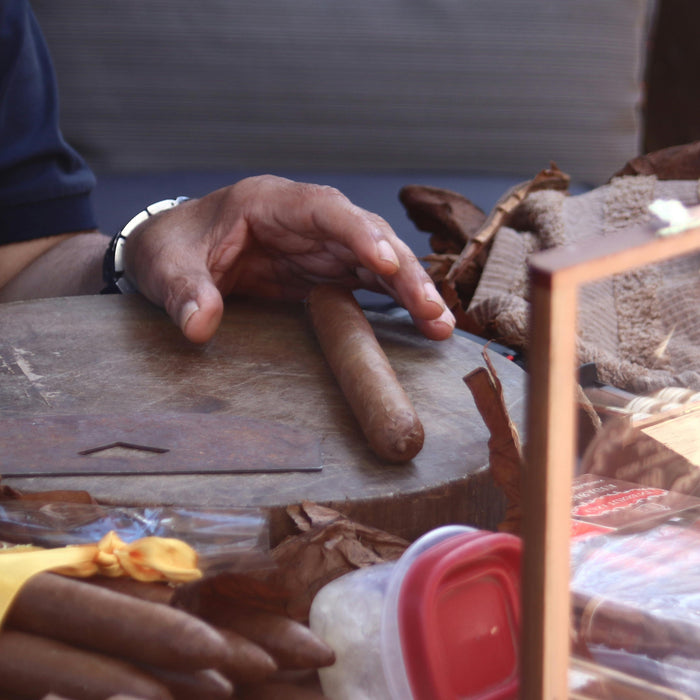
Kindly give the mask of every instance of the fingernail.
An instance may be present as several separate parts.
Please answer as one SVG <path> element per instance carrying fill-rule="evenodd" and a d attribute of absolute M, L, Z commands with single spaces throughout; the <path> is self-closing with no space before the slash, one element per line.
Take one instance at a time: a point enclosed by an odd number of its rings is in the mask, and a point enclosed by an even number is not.
<path fill-rule="evenodd" d="M 392 264 L 396 267 L 399 268 L 399 260 L 393 248 L 387 240 L 380 240 L 377 244 L 377 248 L 378 256 L 383 260 Z"/>
<path fill-rule="evenodd" d="M 443 313 L 439 318 L 438 321 L 446 325 L 451 328 L 454 328 L 456 324 L 456 320 L 453 314 L 450 309 L 446 308 Z"/>
<path fill-rule="evenodd" d="M 424 285 L 425 295 L 425 299 L 431 303 L 435 303 L 439 305 L 441 309 L 447 309 L 444 301 L 432 283 L 426 282 Z"/>
<path fill-rule="evenodd" d="M 190 300 L 184 304 L 181 310 L 180 315 L 180 327 L 184 332 L 186 328 L 187 324 L 193 315 L 199 310 L 199 306 L 195 300 Z"/>

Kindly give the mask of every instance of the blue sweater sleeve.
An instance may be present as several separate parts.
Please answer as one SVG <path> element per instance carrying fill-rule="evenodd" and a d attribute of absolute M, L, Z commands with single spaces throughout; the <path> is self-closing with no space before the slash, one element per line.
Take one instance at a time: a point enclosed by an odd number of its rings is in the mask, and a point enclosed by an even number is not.
<path fill-rule="evenodd" d="M 66 232 L 94 229 L 96 225 L 90 194 L 95 184 L 94 176 L 84 161 L 65 141 L 59 127 L 57 86 L 52 63 L 41 31 L 27 0 L 0 0 L 0 244 L 27 240 Z"/>

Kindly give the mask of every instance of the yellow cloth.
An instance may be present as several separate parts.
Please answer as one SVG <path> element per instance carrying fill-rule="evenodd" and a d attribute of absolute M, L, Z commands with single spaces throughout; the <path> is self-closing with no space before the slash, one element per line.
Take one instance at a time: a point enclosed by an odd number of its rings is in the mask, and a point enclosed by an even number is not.
<path fill-rule="evenodd" d="M 114 531 L 110 531 L 96 544 L 71 546 L 53 549 L 29 549 L 21 547 L 0 550 L 0 625 L 20 588 L 34 575 L 46 571 L 54 571 L 68 576 L 87 577 L 97 574 L 113 577 L 128 576 L 141 581 L 157 581 L 186 582 L 201 578 L 202 574 L 197 565 L 197 552 L 185 543 L 177 539 L 156 537 L 145 537 L 128 544 L 122 541 Z"/>

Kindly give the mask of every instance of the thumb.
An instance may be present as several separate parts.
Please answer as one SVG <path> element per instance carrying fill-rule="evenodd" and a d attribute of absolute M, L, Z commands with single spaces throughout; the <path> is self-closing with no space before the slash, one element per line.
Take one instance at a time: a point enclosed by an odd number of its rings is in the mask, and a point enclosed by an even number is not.
<path fill-rule="evenodd" d="M 219 327 L 223 313 L 223 300 L 219 291 L 213 283 L 210 278 L 201 277 L 194 281 L 191 277 L 180 293 L 170 299 L 165 305 L 166 311 L 180 328 L 187 339 L 195 343 L 204 343 L 211 339 Z"/>

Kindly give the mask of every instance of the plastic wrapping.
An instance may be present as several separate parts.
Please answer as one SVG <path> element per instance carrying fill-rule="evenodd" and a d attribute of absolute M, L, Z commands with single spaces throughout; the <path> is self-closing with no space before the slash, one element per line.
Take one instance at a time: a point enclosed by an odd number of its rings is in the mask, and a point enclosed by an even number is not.
<path fill-rule="evenodd" d="M 690 696 L 634 677 L 628 674 L 581 659 L 573 658 L 569 670 L 569 691 L 568 700 L 693 700 Z"/>
<path fill-rule="evenodd" d="M 266 514 L 262 510 L 253 508 L 195 508 L 168 506 L 160 507 L 125 507 L 57 502 L 48 504 L 17 500 L 0 503 L 0 540 L 15 544 L 30 544 L 46 548 L 98 542 L 109 530 L 114 530 L 126 542 L 149 536 L 154 536 L 180 539 L 194 548 L 198 554 L 200 567 L 205 575 L 226 571 L 244 571 L 269 563 L 269 528 Z"/>
<path fill-rule="evenodd" d="M 576 653 L 602 666 L 620 671 L 643 680 L 697 697 L 700 682 L 700 499 L 653 488 L 589 476 L 577 482 L 574 492 L 571 586 Z"/>

